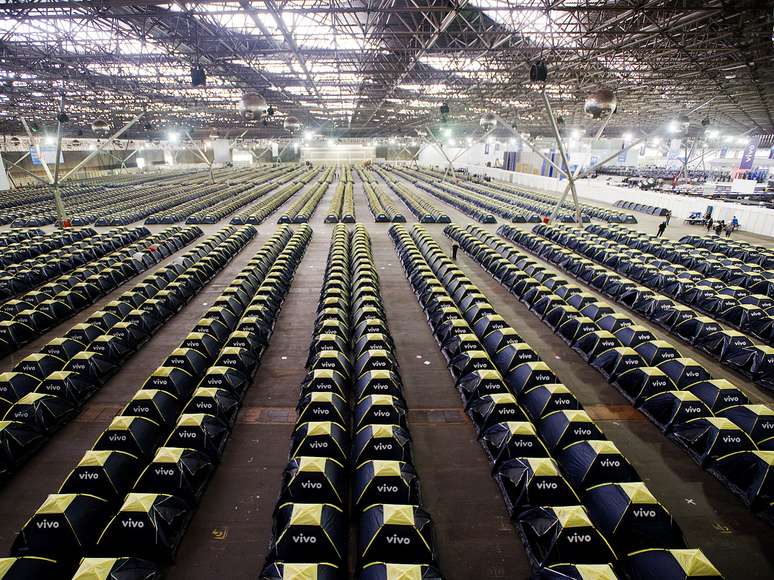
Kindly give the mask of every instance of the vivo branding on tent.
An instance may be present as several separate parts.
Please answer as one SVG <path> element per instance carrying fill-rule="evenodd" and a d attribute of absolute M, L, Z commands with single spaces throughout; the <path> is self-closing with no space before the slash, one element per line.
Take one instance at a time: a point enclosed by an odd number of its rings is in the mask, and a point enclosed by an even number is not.
<path fill-rule="evenodd" d="M 308 481 L 304 481 L 301 485 L 303 488 L 310 489 L 321 489 L 323 485 L 319 482 Z"/>
<path fill-rule="evenodd" d="M 114 434 L 116 433 L 109 435 L 109 441 L 112 442 L 126 441 L 128 437 L 124 434 Z"/>
<path fill-rule="evenodd" d="M 537 489 L 544 490 L 551 489 L 555 490 L 558 489 L 558 484 L 555 482 L 542 481 L 537 483 L 536 484 Z"/>
<path fill-rule="evenodd" d="M 398 486 L 390 485 L 386 484 L 382 484 L 377 487 L 378 492 L 383 492 L 396 493 L 398 490 Z"/>
<path fill-rule="evenodd" d="M 725 435 L 721 440 L 725 443 L 741 443 L 741 437 L 737 436 Z"/>
<path fill-rule="evenodd" d="M 197 409 L 209 409 L 213 408 L 213 406 L 210 402 L 204 401 L 198 401 L 195 405 Z"/>
<path fill-rule="evenodd" d="M 484 369 L 488 366 L 486 362 L 477 362 L 473 365 L 475 369 Z"/>
<path fill-rule="evenodd" d="M 175 470 L 170 468 L 157 467 L 154 471 L 156 475 L 163 476 L 168 476 L 166 477 L 172 476 L 175 474 Z"/>
<path fill-rule="evenodd" d="M 576 532 L 571 535 L 567 536 L 568 542 L 573 543 L 590 542 L 592 538 L 591 539 L 591 535 L 587 534 L 581 535 Z"/>
<path fill-rule="evenodd" d="M 740 398 L 736 395 L 727 395 L 723 397 L 723 401 L 727 403 L 731 403 L 738 402 Z"/>
<path fill-rule="evenodd" d="M 376 417 L 388 417 L 392 414 L 390 412 L 382 410 L 376 410 L 378 411 L 374 411 L 373 415 Z"/>
<path fill-rule="evenodd" d="M 327 448 L 328 444 L 327 442 L 323 441 L 316 441 L 310 444 L 310 448 L 314 449 L 318 449 Z"/>
<path fill-rule="evenodd" d="M 292 540 L 296 543 L 308 543 L 312 544 L 316 543 L 317 539 L 315 536 L 307 536 L 302 533 L 292 536 Z"/>
<path fill-rule="evenodd" d="M 197 433 L 196 432 L 186 431 L 182 431 L 179 433 L 179 437 L 184 438 L 192 439 L 197 437 Z"/>
<path fill-rule="evenodd" d="M 405 537 L 399 536 L 396 534 L 391 535 L 386 538 L 388 544 L 401 544 L 408 545 L 411 541 L 409 537 Z"/>
<path fill-rule="evenodd" d="M 335 366 L 335 364 L 331 362 L 323 362 L 321 366 L 324 368 L 334 368 Z"/>
<path fill-rule="evenodd" d="M 530 447 L 534 444 L 531 441 L 527 440 L 516 440 L 511 444 L 515 447 Z"/>
<path fill-rule="evenodd" d="M 574 430 L 574 434 L 579 435 L 589 435 L 589 437 L 592 433 L 593 432 L 589 429 L 579 427 Z"/>
<path fill-rule="evenodd" d="M 656 516 L 656 511 L 654 510 L 648 510 L 643 508 L 639 508 L 637 509 L 632 512 L 634 516 L 639 517 L 651 517 L 651 518 Z"/>
<path fill-rule="evenodd" d="M 688 406 L 685 408 L 685 412 L 693 414 L 702 412 L 701 411 L 701 408 L 697 407 L 694 407 Z"/>
<path fill-rule="evenodd" d="M 500 413 L 503 414 L 509 414 L 511 415 L 516 413 L 516 409 L 512 408 L 502 408 L 504 409 L 500 409 Z"/>
<path fill-rule="evenodd" d="M 99 474 L 94 472 L 82 472 L 78 474 L 80 480 L 94 480 L 99 478 Z"/>
<path fill-rule="evenodd" d="M 537 374 L 536 376 L 535 374 L 535 379 L 539 381 L 546 381 L 550 380 L 550 376 L 543 374 Z"/>
<path fill-rule="evenodd" d="M 555 400 L 555 404 L 559 406 L 564 406 L 572 404 L 570 399 L 559 398 Z"/>
<path fill-rule="evenodd" d="M 770 429 L 774 427 L 774 423 L 770 422 L 771 421 L 766 421 L 760 424 L 763 429 Z"/>
<path fill-rule="evenodd" d="M 382 361 L 376 360 L 372 362 L 372 366 L 377 367 L 386 367 L 387 365 L 386 361 Z"/>
<path fill-rule="evenodd" d="M 166 381 L 162 379 L 158 378 L 154 378 L 156 379 L 153 379 L 153 384 L 158 386 L 162 386 L 164 385 Z"/>
<path fill-rule="evenodd" d="M 125 528 L 143 528 L 144 526 L 144 521 L 137 521 L 129 519 L 127 520 L 122 520 L 122 526 Z"/>
<path fill-rule="evenodd" d="M 516 356 L 521 359 L 526 359 L 531 358 L 531 354 L 526 353 L 522 353 Z"/>
<path fill-rule="evenodd" d="M 57 521 L 50 521 L 45 519 L 35 523 L 38 529 L 57 529 L 60 527 L 60 523 Z"/>
<path fill-rule="evenodd" d="M 374 446 L 374 449 L 378 451 L 387 450 L 391 450 L 392 448 L 392 444 L 390 443 L 379 443 Z"/>
<path fill-rule="evenodd" d="M 691 377 L 697 377 L 699 376 L 699 372 L 697 371 L 693 371 L 689 370 L 687 371 L 686 372 L 686 376 Z"/>
<path fill-rule="evenodd" d="M 616 460 L 607 458 L 601 461 L 600 464 L 603 467 L 619 467 L 622 465 L 621 464 L 620 460 Z"/>
<path fill-rule="evenodd" d="M 324 408 L 315 408 L 311 411 L 314 413 L 319 415 L 322 414 L 326 414 L 326 416 L 329 412 L 329 410 Z"/>
<path fill-rule="evenodd" d="M 150 412 L 150 408 L 148 407 L 135 407 L 135 411 L 138 413 L 148 413 Z"/>
<path fill-rule="evenodd" d="M 667 384 L 666 380 L 661 379 L 657 379 L 653 381 L 654 388 L 655 387 L 665 387 L 668 385 Z"/>

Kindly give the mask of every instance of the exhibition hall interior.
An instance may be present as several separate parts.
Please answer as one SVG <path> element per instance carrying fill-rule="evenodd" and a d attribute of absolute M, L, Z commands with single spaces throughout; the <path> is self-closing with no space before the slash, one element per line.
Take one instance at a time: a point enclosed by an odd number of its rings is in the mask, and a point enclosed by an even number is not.
<path fill-rule="evenodd" d="M 774 12 L 761 1 L 563 0 L 14 0 L 0 3 L 0 580 L 764 580 L 774 578 Z"/>

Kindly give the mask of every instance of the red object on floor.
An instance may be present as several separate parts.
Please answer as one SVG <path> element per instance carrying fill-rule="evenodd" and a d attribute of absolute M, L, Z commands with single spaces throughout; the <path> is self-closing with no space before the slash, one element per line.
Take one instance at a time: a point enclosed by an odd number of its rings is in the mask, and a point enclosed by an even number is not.
<path fill-rule="evenodd" d="M 64 219 L 62 223 L 62 227 L 64 228 L 68 228 L 71 227 L 71 221 L 68 219 Z"/>

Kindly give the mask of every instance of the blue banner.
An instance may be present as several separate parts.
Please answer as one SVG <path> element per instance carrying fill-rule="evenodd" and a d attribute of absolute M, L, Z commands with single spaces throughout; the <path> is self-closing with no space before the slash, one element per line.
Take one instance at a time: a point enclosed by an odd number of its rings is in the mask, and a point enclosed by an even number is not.
<path fill-rule="evenodd" d="M 755 136 L 748 142 L 743 151 L 738 170 L 749 170 L 752 168 L 754 160 L 760 140 L 761 136 Z"/>
<path fill-rule="evenodd" d="M 770 149 L 769 155 L 769 159 L 774 159 L 774 145 L 772 145 Z"/>

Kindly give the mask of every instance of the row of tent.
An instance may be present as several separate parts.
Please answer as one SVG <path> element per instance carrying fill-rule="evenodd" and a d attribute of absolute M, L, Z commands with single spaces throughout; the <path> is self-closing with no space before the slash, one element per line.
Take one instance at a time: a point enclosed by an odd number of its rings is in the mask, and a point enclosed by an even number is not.
<path fill-rule="evenodd" d="M 512 207 L 482 195 L 468 191 L 445 181 L 426 177 L 421 172 L 406 168 L 387 166 L 390 171 L 409 181 L 416 187 L 454 207 L 480 223 L 496 223 L 495 214 L 516 221 L 517 216 L 521 217 L 521 213 L 514 212 Z"/>
<path fill-rule="evenodd" d="M 539 223 L 543 216 L 550 215 L 552 208 L 548 204 L 529 199 L 523 198 L 512 193 L 507 193 L 487 184 L 470 181 L 465 183 L 464 187 L 486 197 L 495 199 L 511 208 L 511 221 L 515 223 Z M 563 211 L 557 215 L 556 220 L 562 222 L 575 222 L 575 214 Z M 516 212 L 513 208 L 520 208 L 521 211 Z M 590 221 L 588 217 L 584 216 L 584 221 Z"/>
<path fill-rule="evenodd" d="M 308 223 L 308 222 L 333 181 L 334 173 L 333 168 L 328 168 L 323 170 L 319 178 L 301 195 L 299 199 L 284 212 L 280 216 L 277 223 L 281 224 L 298 223 Z"/>
<path fill-rule="evenodd" d="M 446 185 L 445 189 L 456 196 L 462 195 L 469 199 L 475 199 L 486 204 L 488 208 L 515 223 L 540 223 L 542 216 L 550 215 L 552 208 L 546 203 L 520 198 L 512 194 L 508 194 L 491 187 L 470 181 L 462 181 L 453 186 Z M 425 180 L 437 180 L 442 177 L 439 173 L 427 169 L 423 170 L 409 170 L 414 180 L 418 179 Z M 575 213 L 560 213 L 556 219 L 563 222 L 575 222 Z M 584 221 L 591 221 L 588 217 L 584 216 Z"/>
<path fill-rule="evenodd" d="M 670 212 L 665 208 L 644 204 L 637 202 L 626 200 L 617 200 L 614 204 L 614 206 L 619 208 L 638 212 L 656 216 L 665 216 Z"/>
<path fill-rule="evenodd" d="M 12 545 L 13 566 L 23 563 L 28 566 L 33 559 L 40 570 L 32 578 L 56 577 L 68 572 L 78 579 L 107 578 L 137 579 L 160 578 L 159 568 L 172 561 L 226 445 L 240 405 L 269 340 L 278 313 L 312 233 L 307 226 L 294 233 L 284 226 L 271 236 L 208 309 L 201 320 L 146 381 L 75 466 L 56 494 L 50 494 L 25 524 Z M 253 228 L 248 226 L 236 231 L 247 237 Z"/>
<path fill-rule="evenodd" d="M 81 226 L 92 223 L 99 214 L 96 208 L 102 208 L 106 216 L 111 209 L 117 209 L 112 202 L 127 201 L 127 194 L 133 191 L 139 194 L 138 185 L 153 187 L 153 183 L 171 182 L 182 177 L 190 179 L 191 170 L 187 168 L 161 172 L 151 175 L 140 176 L 136 174 L 129 176 L 131 183 L 115 186 L 122 178 L 110 175 L 109 180 L 91 180 L 69 183 L 59 188 L 59 192 L 68 207 L 74 210 L 74 214 L 80 216 L 75 218 Z M 56 223 L 56 213 L 51 185 L 31 185 L 7 191 L 0 194 L 0 224 L 4 225 L 16 222 L 19 227 L 36 227 Z"/>
<path fill-rule="evenodd" d="M 719 574 L 699 550 L 686 550 L 681 531 L 667 511 L 649 491 L 629 462 L 604 435 L 566 386 L 561 383 L 551 369 L 496 312 L 490 302 L 420 225 L 410 231 L 398 226 L 390 231 L 406 273 L 444 355 L 484 448 L 493 464 L 493 473 L 539 578 L 583 578 L 585 566 L 593 566 L 593 578 L 616 578 L 616 570 L 632 577 L 652 578 L 653 561 L 666 558 L 670 563 L 663 578 L 695 577 L 695 571 L 681 567 L 678 554 L 688 553 L 716 578 Z M 462 247 L 468 252 L 475 238 L 459 238 Z M 453 224 L 445 229 L 452 234 L 465 232 Z"/>
<path fill-rule="evenodd" d="M 712 252 L 719 253 L 749 263 L 758 265 L 766 269 L 770 269 L 774 268 L 774 251 L 769 247 L 742 240 L 709 235 L 688 235 L 679 239 L 680 242 L 686 244 L 697 247 L 706 249 Z"/>
<path fill-rule="evenodd" d="M 8 300 L 0 305 L 0 355 L 7 355 L 93 303 L 139 273 L 152 266 L 179 249 L 168 231 L 146 236 L 145 227 L 134 231 L 113 233 L 101 245 L 104 252 L 114 247 L 119 248 L 96 259 L 86 262 L 78 268 L 16 298 Z"/>
<path fill-rule="evenodd" d="M 50 341 L 37 352 L 24 357 L 8 372 L 0 374 L 0 404 L 4 415 L 0 433 L 0 477 L 7 479 L 60 428 L 77 414 L 88 398 L 92 395 L 173 316 L 201 290 L 208 279 L 224 266 L 229 255 L 239 250 L 250 239 L 231 228 L 219 232 L 198 244 L 166 266 L 160 268 L 89 316 L 85 322 L 76 324 L 61 336 Z M 171 231 L 169 241 L 181 248 L 201 234 L 195 226 Z"/>
<path fill-rule="evenodd" d="M 745 393 L 728 381 L 714 378 L 700 363 L 683 355 L 668 342 L 658 339 L 645 327 L 636 325 L 632 320 L 568 280 L 548 271 L 538 262 L 501 238 L 478 229 L 469 228 L 468 233 L 458 229 L 447 232 L 463 246 L 475 246 L 474 258 L 494 277 L 525 304 L 579 354 L 589 364 L 598 371 L 669 437 L 687 450 L 693 459 L 713 473 L 756 512 L 770 519 L 774 497 L 774 459 L 772 430 L 774 412 L 766 406 L 751 404 Z M 500 234 L 529 249 L 538 256 L 551 262 L 567 250 L 535 235 L 503 225 Z M 567 271 L 577 276 L 571 267 Z"/>
<path fill-rule="evenodd" d="M 405 223 L 406 219 L 404 215 L 398 211 L 394 204 L 384 192 L 381 187 L 376 181 L 372 181 L 370 177 L 370 172 L 359 170 L 361 177 L 367 174 L 367 179 L 363 177 L 363 187 L 370 210 L 376 223 Z"/>
<path fill-rule="evenodd" d="M 429 514 L 422 509 L 419 480 L 414 467 L 403 387 L 381 298 L 380 287 L 366 229 L 359 223 L 351 234 L 343 224 L 334 227 L 306 366 L 307 374 L 301 385 L 290 453 L 274 515 L 272 541 L 261 578 L 341 578 L 346 576 L 350 505 L 358 528 L 356 563 L 359 578 L 388 580 L 394 578 L 441 578 L 436 568 L 432 524 Z"/>
<path fill-rule="evenodd" d="M 0 225 L 10 225 L 17 228 L 40 227 L 56 223 L 56 215 L 53 202 L 54 198 L 50 189 L 45 185 L 34 193 L 17 189 L 9 190 L 2 195 L 4 199 L 0 200 Z M 79 198 L 86 199 L 102 192 L 102 188 L 96 187 L 81 187 L 73 185 L 60 187 L 60 194 L 65 199 L 71 200 Z M 39 190 L 46 191 L 42 196 Z"/>
<path fill-rule="evenodd" d="M 117 229 L 99 234 L 91 228 L 73 229 L 69 243 L 34 257 L 12 264 L 7 264 L 0 273 L 0 300 L 6 301 L 49 281 L 56 277 L 69 272 L 93 260 L 103 256 L 150 233 L 146 228 Z"/>
<path fill-rule="evenodd" d="M 93 223 L 98 226 L 128 224 L 144 219 L 146 224 L 177 223 L 187 217 L 187 212 L 178 213 L 180 207 L 186 204 L 192 204 L 198 199 L 216 194 L 222 189 L 223 184 L 231 180 L 238 181 L 248 178 L 256 169 L 218 169 L 211 174 L 203 172 L 195 172 L 190 175 L 182 175 L 173 179 L 150 184 L 146 187 L 135 188 L 131 186 L 119 188 L 117 192 L 111 192 L 105 201 L 97 207 L 94 214 L 85 214 L 76 207 L 66 206 L 69 214 L 75 216 L 74 220 L 83 220 L 87 223 Z"/>
<path fill-rule="evenodd" d="M 306 171 L 305 167 L 299 165 L 289 166 L 281 166 L 259 176 L 260 178 L 252 182 L 251 187 L 240 194 L 235 196 L 227 196 L 218 202 L 209 204 L 191 215 L 185 220 L 187 224 L 212 224 L 216 223 L 240 209 L 262 198 L 280 186 L 284 185 L 302 176 Z"/>
<path fill-rule="evenodd" d="M 224 184 L 213 181 L 207 184 L 199 194 L 184 202 L 172 208 L 152 214 L 145 219 L 145 224 L 168 224 L 184 222 L 193 215 L 198 215 L 202 212 L 218 206 L 223 202 L 229 202 L 242 199 L 244 195 L 248 195 L 258 183 L 262 183 L 264 177 L 277 175 L 278 171 L 264 168 L 257 173 L 234 180 L 227 180 Z"/>
<path fill-rule="evenodd" d="M 153 213 L 171 208 L 200 194 L 211 182 L 210 173 L 202 171 L 159 174 L 156 179 L 139 183 L 128 183 L 119 187 L 109 187 L 105 186 L 81 188 L 73 195 L 65 196 L 64 200 L 67 212 L 73 226 L 92 224 L 99 226 L 126 225 L 147 217 Z M 56 213 L 51 196 L 49 201 L 30 208 L 25 217 L 20 217 L 12 222 L 12 227 L 35 227 L 42 224 L 50 224 L 56 221 Z M 212 173 L 216 180 L 226 176 L 240 176 L 249 174 L 252 170 L 217 169 Z"/>
<path fill-rule="evenodd" d="M 393 176 L 388 173 L 383 167 L 375 167 L 375 171 L 385 182 L 389 188 L 404 204 L 414 215 L 420 223 L 451 223 L 450 217 L 434 206 L 430 200 L 424 196 L 412 191 Z"/>
<path fill-rule="evenodd" d="M 5 269 L 13 265 L 28 264 L 20 267 L 28 267 L 35 263 L 34 259 L 53 251 L 62 248 L 96 234 L 96 231 L 90 228 L 78 229 L 56 230 L 52 232 L 46 232 L 36 228 L 24 231 L 14 230 L 5 233 L 0 238 L 0 268 Z"/>
<path fill-rule="evenodd" d="M 464 187 L 470 190 L 523 209 L 529 212 L 524 219 L 512 220 L 520 223 L 541 221 L 542 217 L 550 215 L 558 200 L 555 196 L 526 190 L 501 181 L 493 180 L 481 183 L 477 178 L 463 177 Z M 637 223 L 633 215 L 588 204 L 581 204 L 582 218 L 583 222 L 590 222 L 592 218 L 611 223 Z M 565 201 L 556 219 L 561 222 L 570 223 L 575 222 L 574 205 Z M 418 171 L 428 177 L 439 179 L 443 179 L 443 173 L 426 167 Z"/>
<path fill-rule="evenodd" d="M 329 205 L 328 213 L 325 219 L 325 223 L 355 223 L 355 209 L 353 193 L 354 185 L 352 181 L 346 181 L 342 178 L 337 185 Z"/>
<path fill-rule="evenodd" d="M 607 207 L 599 206 L 583 203 L 581 206 L 581 210 L 584 217 L 583 222 L 587 221 L 587 218 L 593 218 L 610 223 L 614 223 L 637 224 L 637 219 L 631 214 L 610 209 Z M 507 184 L 505 182 L 493 181 L 488 184 L 492 189 L 503 191 L 511 194 L 518 198 L 528 199 L 540 202 L 553 208 L 558 200 L 556 196 L 530 191 L 526 191 L 519 187 Z M 574 205 L 570 202 L 564 202 L 562 207 L 570 213 L 574 213 Z"/>
<path fill-rule="evenodd" d="M 289 199 L 304 187 L 303 175 L 299 180 L 290 183 L 280 188 L 269 196 L 262 198 L 255 204 L 231 218 L 230 223 L 235 225 L 250 224 L 257 225 L 262 223 L 268 216 L 272 214 Z"/>
<path fill-rule="evenodd" d="M 615 247 L 615 243 L 587 231 L 578 233 L 564 228 L 542 225 L 533 229 L 537 233 L 567 249 L 551 261 L 561 262 L 564 267 L 593 287 L 649 318 L 680 338 L 693 344 L 721 362 L 741 372 L 768 389 L 774 388 L 774 315 L 774 299 L 761 295 L 749 295 L 745 289 L 726 285 L 722 280 L 701 277 L 699 273 L 681 270 L 676 266 L 652 258 L 646 265 L 630 257 L 625 246 Z M 767 344 L 756 343 L 746 333 L 756 336 Z M 718 321 L 731 325 L 739 330 L 725 329 Z M 693 307 L 709 315 L 703 317 Z"/>
<path fill-rule="evenodd" d="M 774 297 L 774 270 L 769 270 L 757 264 L 745 262 L 737 258 L 729 257 L 722 253 L 700 248 L 626 228 L 618 226 L 607 227 L 595 224 L 586 228 L 589 232 L 630 247 L 633 250 L 648 254 L 699 273 L 705 278 L 714 278 L 734 287 L 735 293 L 745 289 L 750 293 Z"/>
<path fill-rule="evenodd" d="M 37 228 L 28 228 L 30 229 L 18 230 L 6 230 L 0 233 L 0 248 L 5 248 L 10 245 L 16 244 L 23 241 L 37 238 L 46 234 L 44 230 Z"/>

